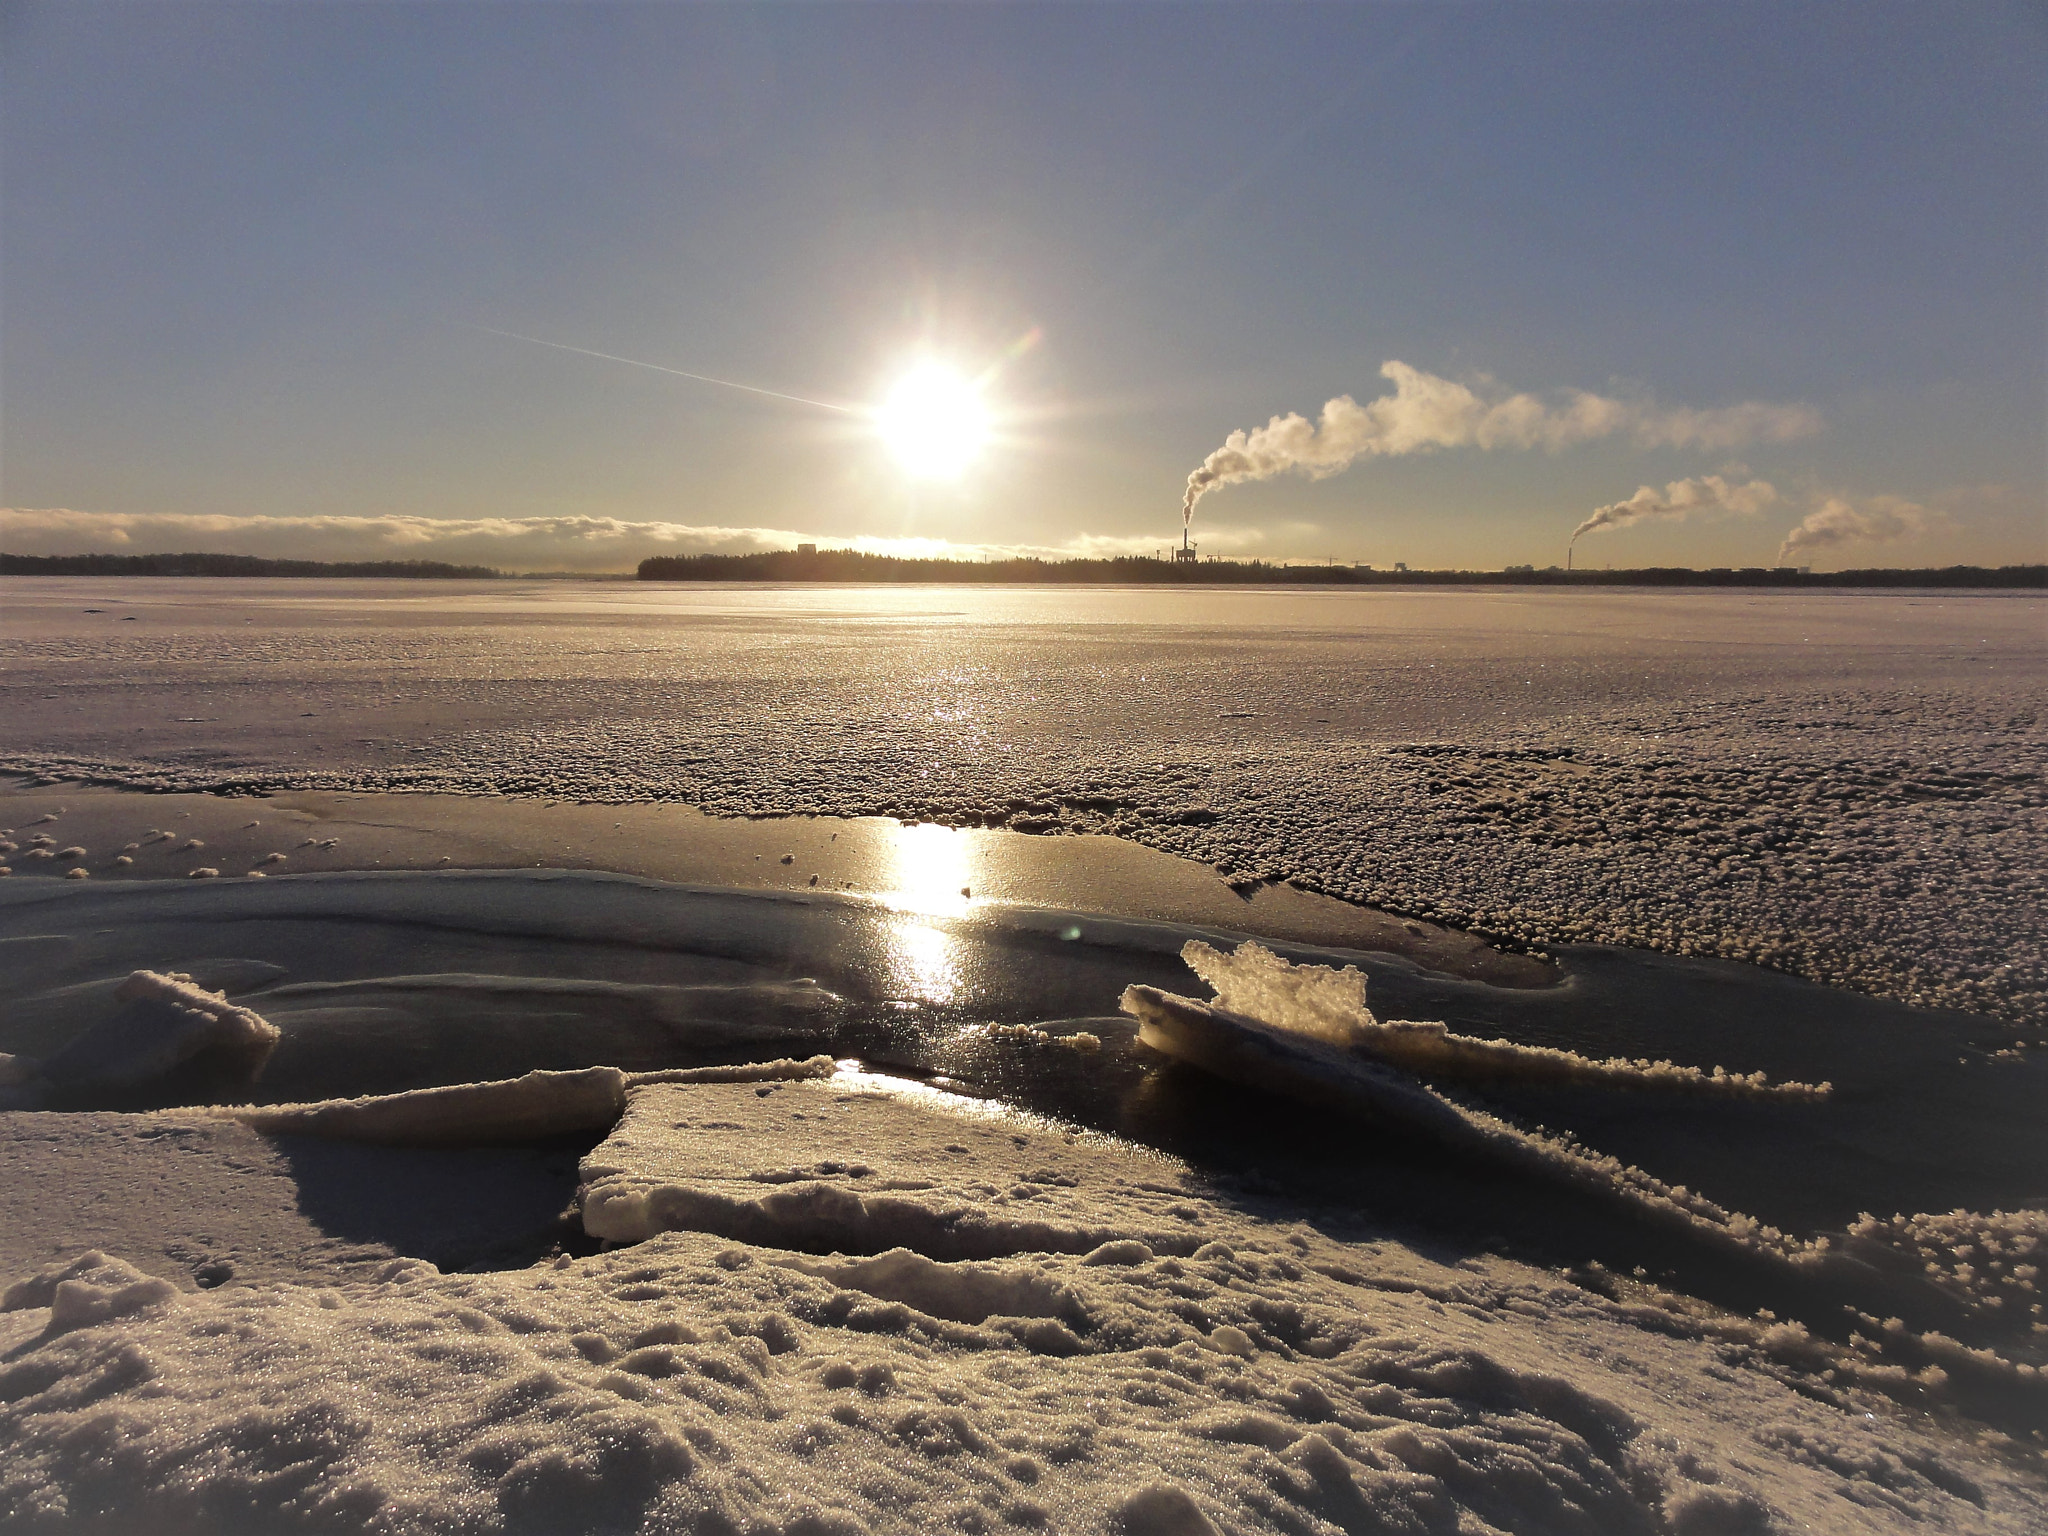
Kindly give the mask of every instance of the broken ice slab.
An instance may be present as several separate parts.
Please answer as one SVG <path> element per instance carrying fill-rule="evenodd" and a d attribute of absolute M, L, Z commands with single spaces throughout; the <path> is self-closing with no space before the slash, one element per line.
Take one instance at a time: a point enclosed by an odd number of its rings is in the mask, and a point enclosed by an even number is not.
<path fill-rule="evenodd" d="M 287 985 L 265 994 L 264 1007 L 285 1034 L 268 1080 L 275 1091 L 311 1097 L 343 1092 L 381 1093 L 545 1070 L 564 1071 L 604 1064 L 630 1071 L 661 1068 L 759 1044 L 830 1040 L 837 1024 L 838 997 L 809 979 L 681 986 L 470 973 L 442 973 Z"/>
<path fill-rule="evenodd" d="M 987 1258 L 1022 1252 L 1087 1253 L 1109 1243 L 1138 1242 L 1158 1253 L 1188 1254 L 1204 1243 L 1205 1204 L 1190 1195 L 1194 1181 L 1182 1165 L 1146 1150 L 905 1083 L 846 1075 L 819 1083 L 657 1085 L 634 1089 L 618 1127 L 583 1160 L 580 1202 L 585 1230 L 602 1241 L 637 1242 L 667 1230 L 699 1230 L 759 1245 L 816 1252 L 881 1253 L 901 1246 L 940 1260 Z"/>
<path fill-rule="evenodd" d="M 187 974 L 137 970 L 112 990 L 115 1011 L 42 1064 L 42 1075 L 58 1089 L 109 1090 L 132 1088 L 162 1078 L 181 1065 L 202 1056 L 210 1058 L 229 1076 L 246 1081 L 258 1077 L 281 1035 L 278 1029 L 259 1015 L 195 984 Z"/>

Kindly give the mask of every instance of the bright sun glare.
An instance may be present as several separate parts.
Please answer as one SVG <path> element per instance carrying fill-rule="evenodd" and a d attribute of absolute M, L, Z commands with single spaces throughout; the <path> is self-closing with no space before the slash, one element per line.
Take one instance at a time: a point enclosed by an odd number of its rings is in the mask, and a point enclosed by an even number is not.
<path fill-rule="evenodd" d="M 975 383 L 942 363 L 923 363 L 901 378 L 891 389 L 875 414 L 877 433 L 908 472 L 920 478 L 951 479 L 961 475 L 986 446 L 990 433 L 989 415 Z"/>

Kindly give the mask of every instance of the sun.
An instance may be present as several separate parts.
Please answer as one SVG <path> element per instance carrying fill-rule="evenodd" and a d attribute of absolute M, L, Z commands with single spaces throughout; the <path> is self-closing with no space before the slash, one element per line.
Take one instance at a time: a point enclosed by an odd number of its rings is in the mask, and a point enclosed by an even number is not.
<path fill-rule="evenodd" d="M 873 415 L 878 435 L 908 473 L 922 479 L 956 479 L 979 457 L 989 441 L 991 426 L 989 413 L 976 383 L 943 363 L 925 362 L 916 366 L 893 385 Z"/>

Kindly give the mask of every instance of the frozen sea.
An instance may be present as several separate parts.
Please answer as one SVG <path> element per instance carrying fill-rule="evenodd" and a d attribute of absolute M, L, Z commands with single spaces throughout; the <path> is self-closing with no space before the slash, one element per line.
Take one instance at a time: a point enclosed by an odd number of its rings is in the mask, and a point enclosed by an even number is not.
<path fill-rule="evenodd" d="M 2039 1529 L 2047 992 L 2039 898 L 2048 839 L 2043 598 L 2033 594 L 668 587 L 641 583 L 10 580 L 0 584 L 0 845 L 1 1066 L 41 1107 L 0 1115 L 0 1256 L 24 1281 L 0 1311 L 0 1486 L 33 1528 L 269 1529 L 251 1487 L 286 1487 L 291 1520 L 365 1529 L 830 1531 L 1037 1526 L 1179 1536 L 1222 1530 Z M 1379 1019 L 1444 1021 L 1455 1046 L 1410 1086 L 1319 1075 L 1317 1046 L 1220 1060 L 1140 1042 L 1124 988 L 1204 996 L 1181 949 L 1256 939 L 1299 966 L 1357 967 Z M 598 1068 L 632 1072 L 624 1116 L 583 1133 L 431 1151 L 278 1132 L 259 1108 Z M 207 1056 L 117 1080 L 91 1060 L 147 1023 L 123 976 L 184 972 L 278 1033 L 259 1080 Z M 1520 1066 L 1617 1058 L 1830 1085 L 1823 1098 L 1551 1079 Z M 660 1077 L 823 1050 L 840 1062 L 826 1083 L 666 1083 Z M 376 1429 L 375 1404 L 430 1402 L 439 1442 Z M 1456 1039 L 1497 1042 L 1494 1067 L 1456 1067 Z"/>
<path fill-rule="evenodd" d="M 17 579 L 0 584 L 0 684 L 10 726 L 1 767 L 153 788 L 403 790 L 695 805 L 724 816 L 867 815 L 1035 832 L 1101 832 L 1210 865 L 1245 888 L 1272 881 L 1537 947 L 1595 942 L 1756 963 L 1868 994 L 1997 1019 L 2015 1036 L 2048 1032 L 2048 959 L 2036 900 L 2048 874 L 2048 602 L 2039 593 L 773 587 L 568 582 L 416 583 Z"/>

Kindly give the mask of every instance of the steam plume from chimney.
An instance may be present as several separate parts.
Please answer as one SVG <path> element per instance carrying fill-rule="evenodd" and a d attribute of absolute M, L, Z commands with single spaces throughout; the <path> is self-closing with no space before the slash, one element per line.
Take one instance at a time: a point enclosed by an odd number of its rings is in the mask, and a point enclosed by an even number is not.
<path fill-rule="evenodd" d="M 1877 496 L 1858 506 L 1841 497 L 1829 497 L 1786 536 L 1777 557 L 1780 564 L 1794 563 L 1797 556 L 1810 556 L 1815 551 L 1852 543 L 1887 542 L 1921 536 L 1939 523 L 1942 518 L 1924 506 L 1892 496 Z"/>
<path fill-rule="evenodd" d="M 1687 446 L 1719 450 L 1755 440 L 1782 441 L 1819 431 L 1819 414 L 1806 405 L 1746 402 L 1720 409 L 1661 408 L 1646 400 L 1623 400 L 1575 390 L 1552 402 L 1530 393 L 1504 394 L 1482 382 L 1476 387 L 1431 374 L 1392 359 L 1379 370 L 1395 390 L 1361 404 L 1347 394 L 1329 400 L 1314 423 L 1295 412 L 1273 418 L 1262 428 L 1235 431 L 1188 476 L 1183 505 L 1185 522 L 1202 496 L 1216 487 L 1297 472 L 1319 480 L 1342 472 L 1360 459 L 1398 456 L 1451 448 L 1555 450 L 1598 439 L 1625 434 L 1644 446 Z"/>
<path fill-rule="evenodd" d="M 1670 482 L 1661 492 L 1650 486 L 1642 486 L 1627 500 L 1599 507 L 1575 528 L 1570 543 L 1589 532 L 1624 527 L 1645 520 L 1681 520 L 1700 513 L 1756 514 L 1780 500 L 1778 491 L 1768 483 L 1757 479 L 1737 486 L 1719 475 Z"/>

